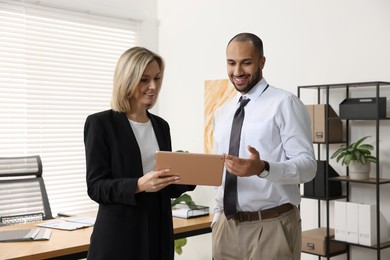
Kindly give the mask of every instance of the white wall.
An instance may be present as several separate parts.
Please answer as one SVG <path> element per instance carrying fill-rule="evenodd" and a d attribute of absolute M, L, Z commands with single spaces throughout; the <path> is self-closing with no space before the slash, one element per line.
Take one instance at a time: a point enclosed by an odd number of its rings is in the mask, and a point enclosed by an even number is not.
<path fill-rule="evenodd" d="M 158 4 L 159 36 L 159 52 L 166 59 L 167 65 L 163 88 L 158 105 L 159 114 L 168 120 L 171 126 L 174 149 L 184 149 L 194 152 L 203 152 L 203 88 L 204 80 L 226 78 L 225 65 L 225 48 L 229 39 L 239 32 L 248 31 L 258 34 L 263 40 L 267 60 L 264 75 L 270 84 L 289 90 L 295 94 L 298 85 L 370 81 L 390 81 L 390 35 L 389 31 L 390 19 L 390 0 L 321 0 L 317 1 L 307 0 L 244 0 L 240 1 L 226 0 L 159 0 Z M 211 239 L 209 234 L 200 237 L 190 238 L 183 254 L 176 259 L 189 260 L 211 259 Z M 315 228 L 317 217 L 314 202 L 305 200 L 302 209 L 304 228 Z M 198 187 L 192 194 L 197 203 L 213 206 L 213 189 L 205 187 Z M 352 259 L 362 260 L 375 259 L 374 250 L 364 250 L 355 247 L 352 251 Z M 390 187 L 382 186 L 382 198 L 388 197 Z M 382 203 L 382 207 L 389 219 L 390 212 L 388 203 Z M 381 148 L 388 155 L 389 144 L 384 137 L 384 142 Z M 382 260 L 390 257 L 389 250 L 382 250 Z M 304 254 L 302 259 L 318 259 Z M 343 256 L 334 259 L 347 259 Z M 355 192 L 357 196 L 365 193 Z M 361 186 L 364 191 L 368 186 Z"/>

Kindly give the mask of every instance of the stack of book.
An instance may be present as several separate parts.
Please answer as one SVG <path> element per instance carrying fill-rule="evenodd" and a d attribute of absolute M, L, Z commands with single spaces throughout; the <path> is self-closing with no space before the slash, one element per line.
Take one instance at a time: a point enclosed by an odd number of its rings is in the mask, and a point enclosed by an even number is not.
<path fill-rule="evenodd" d="M 209 207 L 197 205 L 194 205 L 190 207 L 188 205 L 181 203 L 179 203 L 172 207 L 172 215 L 173 217 L 184 218 L 191 218 L 196 217 L 209 215 Z"/>

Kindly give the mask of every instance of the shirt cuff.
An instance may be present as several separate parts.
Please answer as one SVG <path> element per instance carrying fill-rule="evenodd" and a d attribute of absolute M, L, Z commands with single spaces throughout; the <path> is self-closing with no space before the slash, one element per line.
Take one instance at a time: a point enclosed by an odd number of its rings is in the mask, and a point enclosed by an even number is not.
<path fill-rule="evenodd" d="M 216 222 L 217 222 L 221 215 L 221 213 L 219 212 L 215 212 L 214 215 L 212 222 L 210 226 L 212 229 L 214 225 Z"/>

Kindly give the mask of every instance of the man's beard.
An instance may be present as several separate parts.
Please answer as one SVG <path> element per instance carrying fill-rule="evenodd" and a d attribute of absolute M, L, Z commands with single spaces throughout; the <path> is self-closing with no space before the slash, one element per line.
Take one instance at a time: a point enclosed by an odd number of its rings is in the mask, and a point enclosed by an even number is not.
<path fill-rule="evenodd" d="M 248 93 L 262 78 L 262 74 L 260 68 L 259 71 L 258 69 L 254 75 L 253 74 L 254 78 L 248 83 L 248 85 L 243 89 L 238 88 L 235 84 L 232 75 L 230 79 L 235 88 L 238 92 L 244 93 Z"/>

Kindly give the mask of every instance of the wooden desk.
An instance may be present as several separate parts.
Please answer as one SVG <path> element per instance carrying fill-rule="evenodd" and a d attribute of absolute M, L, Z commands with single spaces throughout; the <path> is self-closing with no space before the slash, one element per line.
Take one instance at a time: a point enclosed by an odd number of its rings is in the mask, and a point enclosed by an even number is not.
<path fill-rule="evenodd" d="M 193 236 L 212 232 L 210 227 L 213 217 L 212 213 L 210 215 L 202 217 L 198 217 L 189 219 L 173 218 L 174 232 L 174 238 L 176 239 Z"/>
<path fill-rule="evenodd" d="M 92 231 L 92 227 L 71 231 L 52 229 L 52 234 L 50 240 L 46 241 L 13 242 L 0 243 L 0 259 L 45 259 L 49 258 L 64 259 L 76 259 L 85 258 L 90 244 L 90 238 Z M 211 232 L 210 226 L 212 219 L 212 215 L 189 219 L 173 218 L 174 230 L 175 239 L 197 235 Z M 26 229 L 36 227 L 35 223 L 25 224 L 0 227 L 0 231 L 16 229 Z"/>

